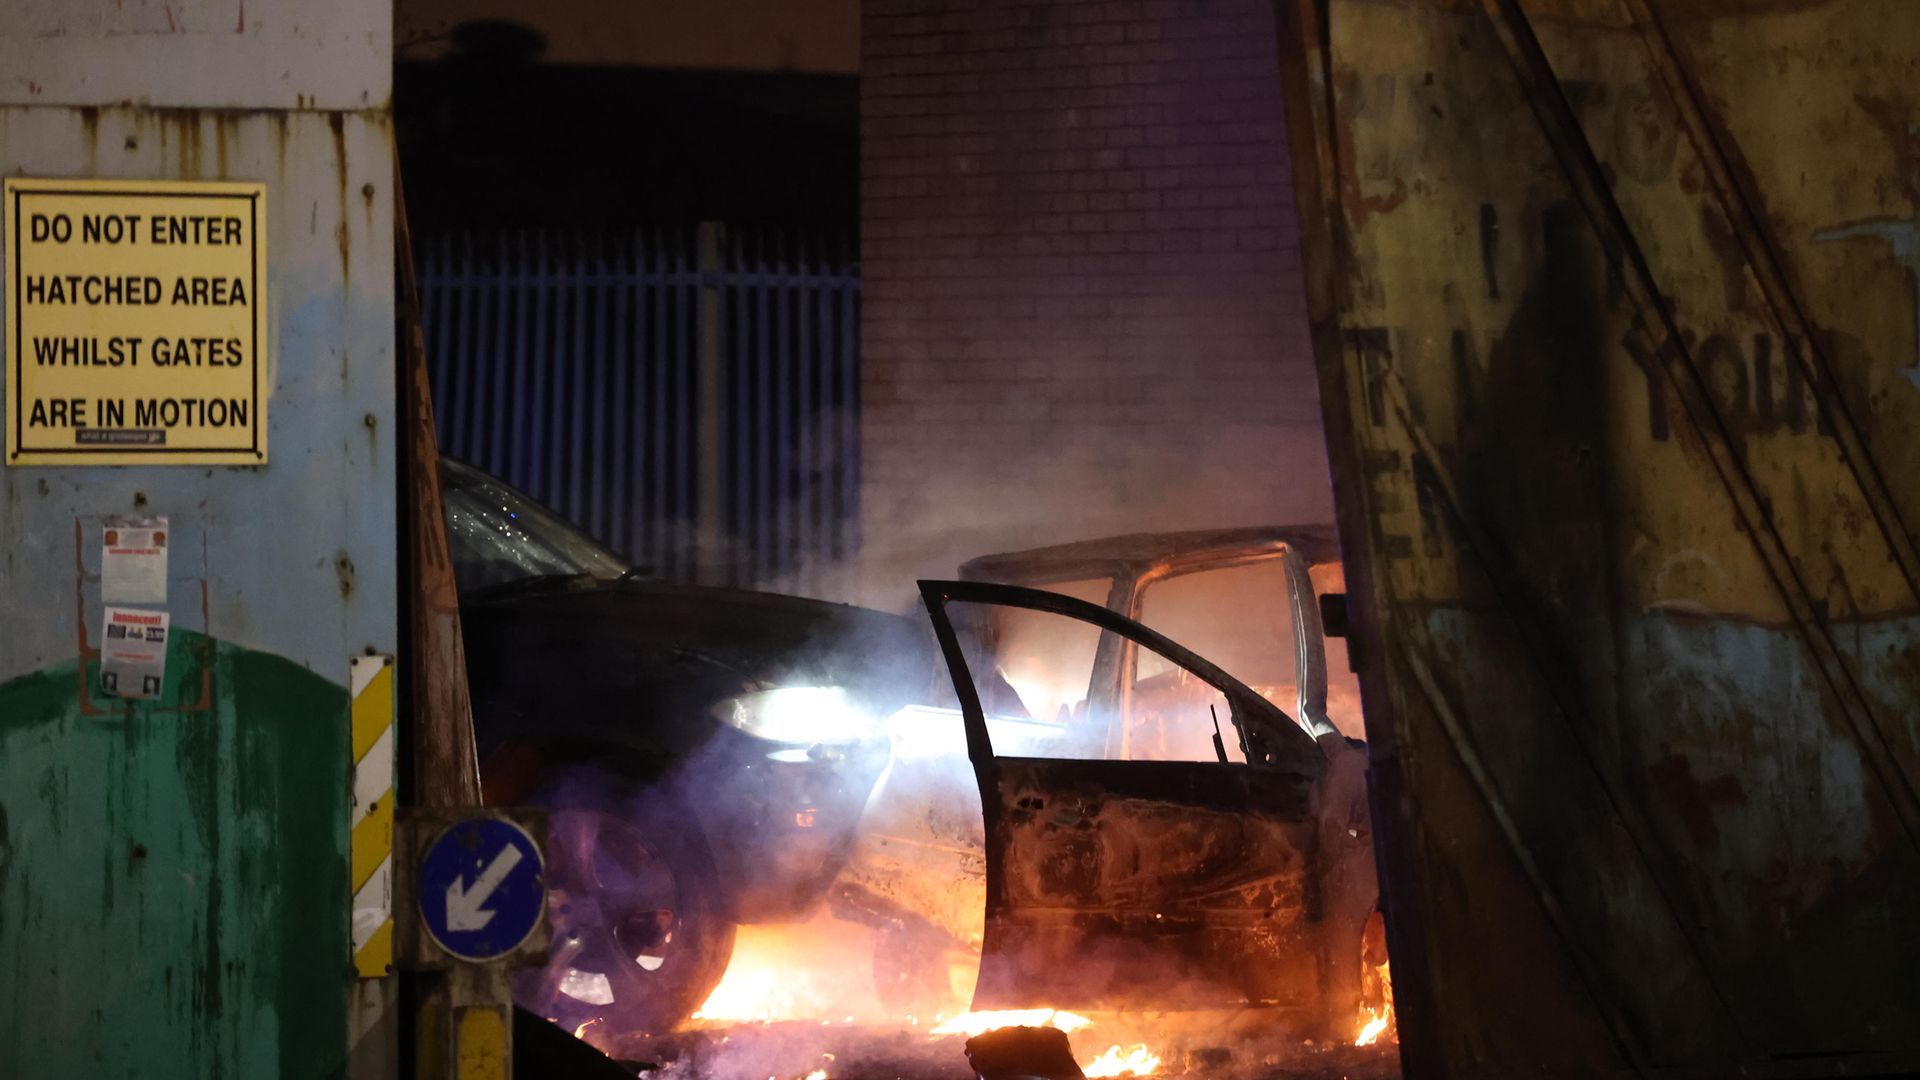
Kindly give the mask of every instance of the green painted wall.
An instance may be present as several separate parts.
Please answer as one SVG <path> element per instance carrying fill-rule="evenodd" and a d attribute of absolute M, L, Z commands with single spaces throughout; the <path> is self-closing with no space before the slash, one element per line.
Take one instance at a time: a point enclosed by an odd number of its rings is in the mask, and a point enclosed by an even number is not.
<path fill-rule="evenodd" d="M 22 1080 L 139 1077 L 143 1080 L 336 1076 L 343 1070 L 347 1041 L 344 987 L 348 976 L 345 882 L 349 698 L 344 687 L 277 657 L 177 629 L 170 646 L 166 697 L 134 705 L 89 692 L 93 716 L 82 705 L 80 671 L 71 663 L 0 684 L 0 1076 Z M 97 660 L 85 675 L 97 687 Z"/>

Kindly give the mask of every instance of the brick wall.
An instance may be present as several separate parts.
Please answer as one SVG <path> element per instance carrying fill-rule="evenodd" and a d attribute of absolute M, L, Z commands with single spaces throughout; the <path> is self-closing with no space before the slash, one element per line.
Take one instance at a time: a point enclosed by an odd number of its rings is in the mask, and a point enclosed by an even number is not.
<path fill-rule="evenodd" d="M 1305 319 L 1272 10 L 1268 0 L 866 0 L 863 6 L 862 137 L 864 600 L 896 607 L 916 575 L 946 575 L 969 554 L 1127 531 L 1331 519 L 1331 505 Z"/>

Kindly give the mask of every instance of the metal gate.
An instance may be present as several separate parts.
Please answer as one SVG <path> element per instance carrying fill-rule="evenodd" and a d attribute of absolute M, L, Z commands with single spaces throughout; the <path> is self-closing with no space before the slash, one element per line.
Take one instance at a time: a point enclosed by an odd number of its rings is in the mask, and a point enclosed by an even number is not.
<path fill-rule="evenodd" d="M 437 237 L 420 248 L 421 297 L 441 441 L 444 451 L 502 477 L 561 512 L 613 549 L 664 578 L 819 593 L 826 573 L 851 558 L 858 544 L 858 274 L 849 243 L 703 224 L 699 227 L 591 235 L 525 232 Z"/>

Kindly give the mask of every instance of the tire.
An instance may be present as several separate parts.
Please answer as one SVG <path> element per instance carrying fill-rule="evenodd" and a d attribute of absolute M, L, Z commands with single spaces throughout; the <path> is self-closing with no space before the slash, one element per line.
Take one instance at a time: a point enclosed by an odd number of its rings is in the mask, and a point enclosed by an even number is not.
<path fill-rule="evenodd" d="M 521 1006 L 605 1048 L 628 1037 L 672 1030 L 696 1010 L 719 982 L 731 957 L 736 931 L 722 898 L 710 851 L 694 816 L 657 794 L 637 791 L 597 769 L 578 769 L 549 780 L 528 801 L 548 809 L 547 878 L 551 943 L 548 964 L 513 975 L 514 997 Z"/>

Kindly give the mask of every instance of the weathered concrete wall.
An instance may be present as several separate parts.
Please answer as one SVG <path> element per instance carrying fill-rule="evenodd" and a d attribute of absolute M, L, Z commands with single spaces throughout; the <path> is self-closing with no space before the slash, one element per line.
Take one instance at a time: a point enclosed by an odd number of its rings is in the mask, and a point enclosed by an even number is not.
<path fill-rule="evenodd" d="M 1271 6 L 1252 0 L 1197 4 L 1127 0 L 1025 2 L 874 0 L 863 7 L 862 170 L 864 569 L 870 599 L 891 603 L 916 576 L 948 574 L 968 555 L 1131 530 L 1328 520 L 1331 510 L 1307 337 Z"/>
<path fill-rule="evenodd" d="M 0 163 L 12 176 L 251 180 L 266 184 L 271 405 L 268 465 L 253 467 L 0 468 L 0 990 L 0 1075 L 331 1076 L 343 1069 L 348 1051 L 347 667 L 351 654 L 395 651 L 394 434 L 389 12 L 384 0 L 87 4 L 33 0 L 0 8 Z M 100 524 L 105 514 L 167 513 L 173 534 L 168 605 L 175 629 L 166 698 L 134 706 L 98 690 Z"/>

